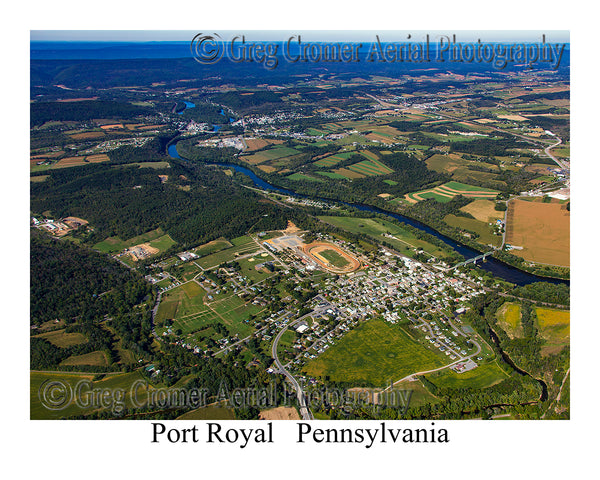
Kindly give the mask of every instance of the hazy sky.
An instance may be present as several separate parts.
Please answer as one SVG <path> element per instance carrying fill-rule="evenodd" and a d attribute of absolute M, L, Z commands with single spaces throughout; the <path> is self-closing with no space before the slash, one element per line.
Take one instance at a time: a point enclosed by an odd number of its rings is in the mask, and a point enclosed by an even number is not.
<path fill-rule="evenodd" d="M 265 40 L 270 41 L 285 41 L 293 34 L 300 34 L 308 41 L 374 41 L 377 33 L 382 41 L 397 42 L 408 41 L 407 36 L 411 34 L 411 40 L 415 42 L 423 41 L 426 33 L 430 35 L 432 42 L 441 35 L 449 35 L 456 34 L 458 42 L 471 42 L 480 39 L 484 42 L 517 42 L 521 41 L 540 42 L 544 33 L 548 42 L 569 42 L 569 32 L 552 30 L 510 31 L 491 30 L 487 31 L 461 30 L 432 31 L 422 30 L 361 30 L 347 31 L 331 30 L 327 31 L 309 30 L 291 30 L 287 31 L 265 30 L 203 30 L 197 31 L 175 30 L 157 30 L 153 31 L 137 30 L 33 30 L 29 33 L 31 41 L 104 41 L 121 42 L 176 41 L 190 41 L 197 33 L 218 33 L 224 41 L 230 39 L 235 35 L 245 34 L 248 40 L 257 41 Z"/>

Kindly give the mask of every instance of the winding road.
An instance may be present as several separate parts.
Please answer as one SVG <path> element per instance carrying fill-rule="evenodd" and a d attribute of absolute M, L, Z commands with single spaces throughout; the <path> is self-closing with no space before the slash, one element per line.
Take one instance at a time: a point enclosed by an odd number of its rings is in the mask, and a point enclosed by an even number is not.
<path fill-rule="evenodd" d="M 306 398 L 300 385 L 291 373 L 285 369 L 285 368 L 278 358 L 277 349 L 279 341 L 288 328 L 302 321 L 307 315 L 305 315 L 282 328 L 275 338 L 272 345 L 271 353 L 279 372 L 284 374 L 285 376 L 294 388 L 297 394 L 299 405 L 300 414 L 303 420 L 313 420 L 314 418 L 306 402 Z"/>

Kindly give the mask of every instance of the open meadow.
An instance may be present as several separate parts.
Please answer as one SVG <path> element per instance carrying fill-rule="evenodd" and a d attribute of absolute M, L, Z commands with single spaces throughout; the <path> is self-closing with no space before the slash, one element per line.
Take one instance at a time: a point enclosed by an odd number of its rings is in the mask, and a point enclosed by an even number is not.
<path fill-rule="evenodd" d="M 412 373 L 442 366 L 445 362 L 440 356 L 422 346 L 415 341 L 398 325 L 392 325 L 379 318 L 374 318 L 361 325 L 344 336 L 340 341 L 318 357 L 305 365 L 304 372 L 308 375 L 314 377 L 328 377 L 331 381 L 347 382 L 359 386 L 385 386 L 391 381 L 396 381 Z"/>

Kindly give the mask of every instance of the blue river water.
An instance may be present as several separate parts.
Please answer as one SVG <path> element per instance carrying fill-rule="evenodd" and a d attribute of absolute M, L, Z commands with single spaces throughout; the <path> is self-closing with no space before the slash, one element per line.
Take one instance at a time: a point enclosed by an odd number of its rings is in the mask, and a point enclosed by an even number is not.
<path fill-rule="evenodd" d="M 184 101 L 185 107 L 184 109 L 178 112 L 177 113 L 181 115 L 184 111 L 188 109 L 193 108 L 196 106 L 194 103 L 186 101 Z"/>
<path fill-rule="evenodd" d="M 459 243 L 428 226 L 418 221 L 400 214 L 383 210 L 369 205 L 337 202 L 363 211 L 386 215 L 406 224 L 410 225 L 436 237 L 462 255 L 467 259 L 481 255 L 478 251 Z M 503 263 L 492 257 L 488 257 L 485 262 L 478 261 L 477 266 L 509 282 L 521 286 L 541 281 L 557 284 L 561 283 L 569 285 L 571 281 L 542 277 L 528 273 Z M 247 168 L 235 164 L 215 163 L 214 165 L 230 168 L 249 177 L 257 187 L 264 190 L 273 191 L 287 195 L 304 198 L 311 198 L 304 195 L 269 184 L 260 178 L 253 172 Z M 173 158 L 187 161 L 178 154 L 176 144 L 172 143 L 168 148 L 168 154 Z M 328 199 L 316 198 L 329 203 L 336 203 Z"/>
<path fill-rule="evenodd" d="M 182 102 L 185 104 L 185 108 L 177 113 L 181 115 L 181 114 L 185 113 L 183 112 L 188 109 L 195 108 L 196 106 L 193 102 L 185 101 Z M 223 109 L 221 109 L 219 113 L 221 115 L 226 118 L 229 123 L 234 123 L 235 119 L 231 117 L 227 119 L 227 117 Z M 212 126 L 213 128 L 212 132 L 215 133 L 219 131 L 222 127 L 221 125 L 217 125 L 213 124 Z"/>

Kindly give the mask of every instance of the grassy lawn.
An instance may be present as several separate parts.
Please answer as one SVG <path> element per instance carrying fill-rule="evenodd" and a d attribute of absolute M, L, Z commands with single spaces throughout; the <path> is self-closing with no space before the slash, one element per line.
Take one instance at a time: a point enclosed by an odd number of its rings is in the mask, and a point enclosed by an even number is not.
<path fill-rule="evenodd" d="M 381 319 L 377 318 L 366 322 L 344 336 L 340 341 L 304 367 L 306 374 L 316 377 L 328 377 L 334 381 L 350 382 L 356 385 L 371 386 L 384 386 L 391 381 L 397 380 L 417 371 L 432 369 L 444 365 L 444 359 L 412 340 L 409 336 L 400 326 L 390 324 Z"/>
<path fill-rule="evenodd" d="M 349 264 L 347 260 L 334 250 L 325 250 L 319 253 L 319 254 L 329 262 L 329 263 L 335 267 L 342 268 Z"/>
<path fill-rule="evenodd" d="M 440 388 L 461 388 L 468 387 L 476 389 L 481 389 L 489 387 L 509 377 L 494 361 L 493 363 L 481 365 L 474 369 L 463 373 L 457 373 L 449 369 L 444 370 L 426 375 L 426 378 Z"/>

